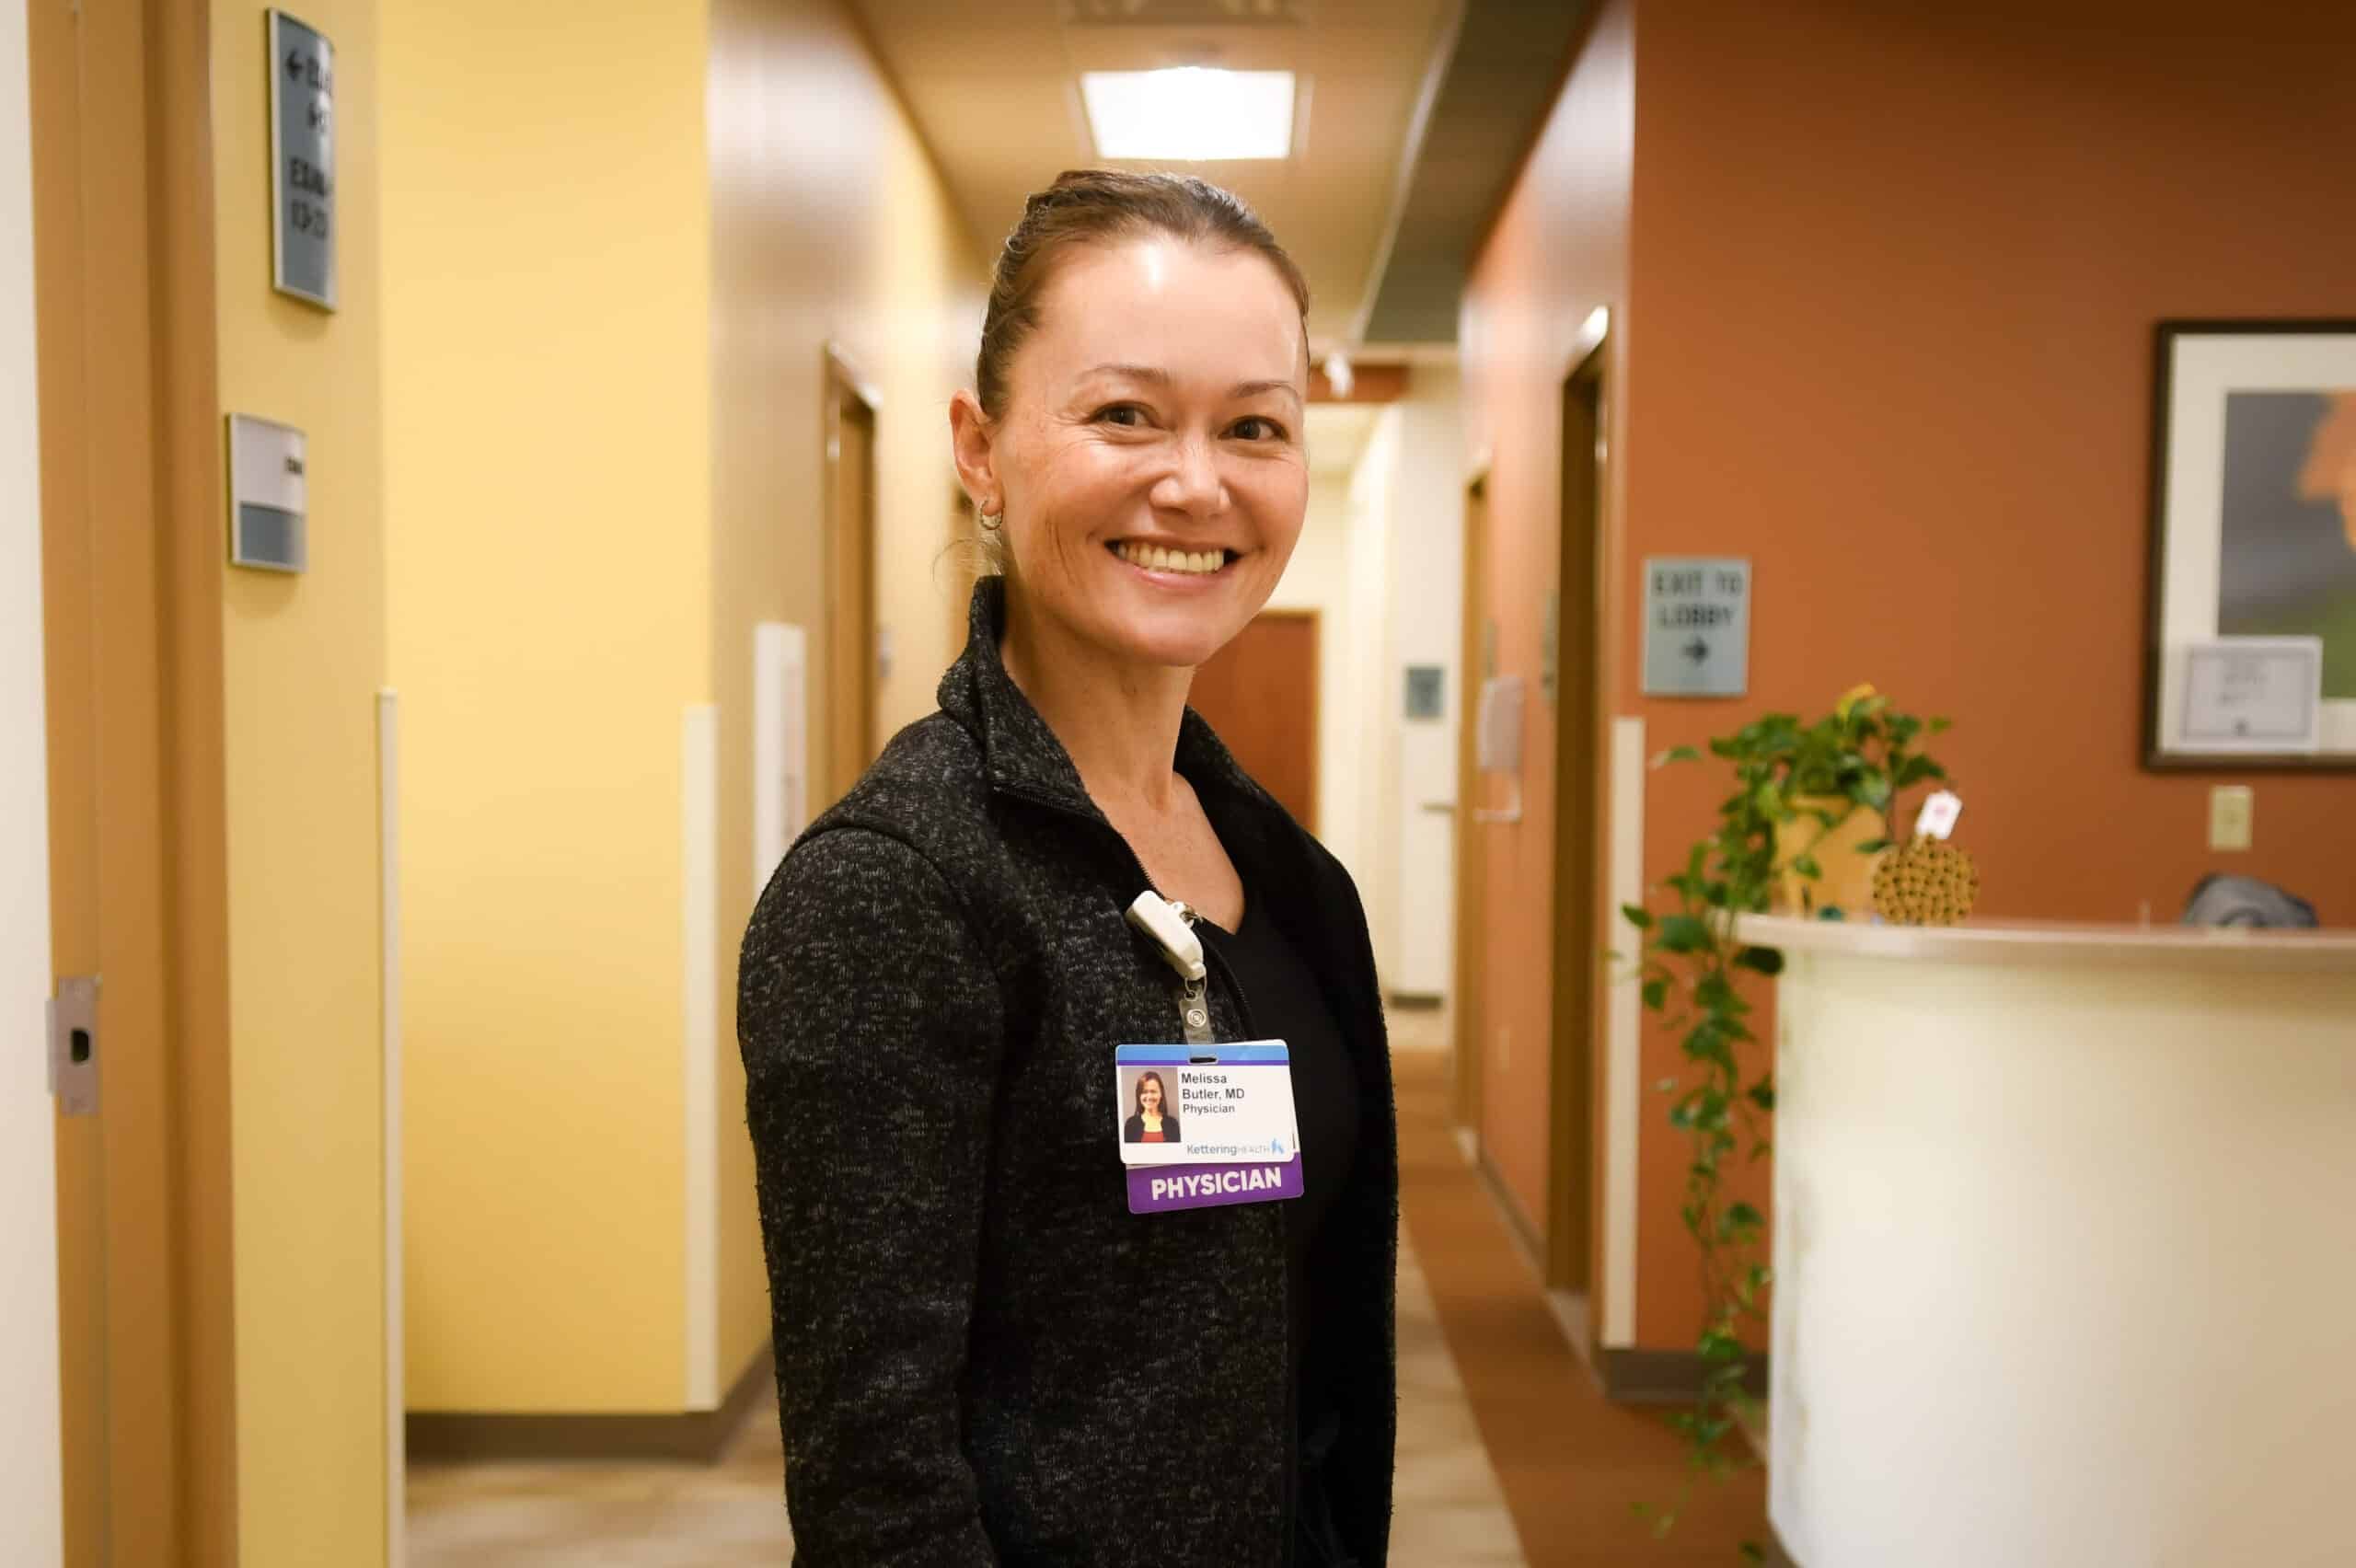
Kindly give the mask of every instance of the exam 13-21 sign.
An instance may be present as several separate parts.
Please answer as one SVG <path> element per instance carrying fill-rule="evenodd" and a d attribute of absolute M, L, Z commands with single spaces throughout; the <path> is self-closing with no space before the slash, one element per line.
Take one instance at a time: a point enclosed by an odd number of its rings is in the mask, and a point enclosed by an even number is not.
<path fill-rule="evenodd" d="M 273 288 L 329 310 L 336 308 L 333 46 L 320 32 L 284 12 L 267 12 L 271 90 Z"/>

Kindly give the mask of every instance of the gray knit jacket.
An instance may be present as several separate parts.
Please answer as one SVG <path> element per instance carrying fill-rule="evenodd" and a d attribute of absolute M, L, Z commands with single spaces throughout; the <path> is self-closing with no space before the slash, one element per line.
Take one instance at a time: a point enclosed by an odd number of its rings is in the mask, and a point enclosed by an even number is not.
<path fill-rule="evenodd" d="M 1288 1244 L 1279 1204 L 1131 1215 L 1114 1113 L 1114 1047 L 1178 1039 L 1176 977 L 1123 913 L 1149 881 L 1128 847 L 1090 800 L 1070 759 L 999 663 L 1004 585 L 989 578 L 975 593 L 968 649 L 939 686 L 941 711 L 902 731 L 856 788 L 803 835 L 760 899 L 743 943 L 738 1018 L 771 1291 L 789 1509 L 802 1568 L 965 1568 L 969 1566 L 1243 1568 L 1288 1563 L 1293 1554 L 1295 1384 L 1288 1373 Z M 1396 1130 L 1387 1043 L 1364 913 L 1346 871 L 1240 768 L 1199 717 L 1187 712 L 1176 757 L 1255 898 L 1320 974 L 1360 1076 L 1367 1119 L 1347 1187 L 1325 1217 L 1313 1263 L 1326 1308 L 1309 1327 L 1302 1369 L 1341 1415 L 1339 1437 L 1320 1472 L 1341 1537 L 1369 1568 L 1386 1561 L 1395 1431 Z M 1245 999 L 1216 964 L 1208 999 L 1218 1040 L 1252 1039 Z"/>

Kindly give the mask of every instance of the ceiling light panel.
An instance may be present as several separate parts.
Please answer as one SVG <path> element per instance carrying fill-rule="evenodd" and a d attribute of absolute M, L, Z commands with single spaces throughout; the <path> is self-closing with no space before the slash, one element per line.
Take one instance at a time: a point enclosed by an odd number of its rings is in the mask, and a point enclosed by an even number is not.
<path fill-rule="evenodd" d="M 1170 26 L 1299 25 L 1303 19 L 1299 0 L 1067 0 L 1065 21 L 1073 25 L 1166 27 Z"/>
<path fill-rule="evenodd" d="M 1296 79 L 1291 72 L 1181 67 L 1140 72 L 1090 72 L 1081 76 L 1082 92 L 1098 155 L 1101 158 L 1160 161 L 1274 160 L 1290 156 Z"/>

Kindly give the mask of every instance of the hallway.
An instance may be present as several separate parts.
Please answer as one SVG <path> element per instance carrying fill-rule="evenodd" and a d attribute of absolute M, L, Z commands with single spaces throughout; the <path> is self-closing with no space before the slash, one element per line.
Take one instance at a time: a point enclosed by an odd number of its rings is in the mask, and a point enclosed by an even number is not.
<path fill-rule="evenodd" d="M 1728 1564 L 1763 1528 L 1763 1486 L 1755 1470 L 1727 1487 L 1701 1489 L 1672 1538 L 1655 1542 L 1631 1505 L 1673 1497 L 1682 1474 L 1679 1447 L 1657 1412 L 1611 1406 L 1570 1351 L 1477 1177 L 1464 1166 L 1445 1120 L 1445 1014 L 1403 1009 L 1392 1018 L 1401 1116 L 1403 1204 L 1399 1320 L 1401 1428 L 1391 1562 L 1394 1568 L 1600 1568 L 1604 1564 Z M 710 1568 L 785 1562 L 791 1544 L 780 1498 L 780 1443 L 774 1398 L 763 1398 L 721 1462 L 709 1467 L 668 1461 L 413 1463 L 408 1483 L 410 1562 L 416 1568 Z"/>

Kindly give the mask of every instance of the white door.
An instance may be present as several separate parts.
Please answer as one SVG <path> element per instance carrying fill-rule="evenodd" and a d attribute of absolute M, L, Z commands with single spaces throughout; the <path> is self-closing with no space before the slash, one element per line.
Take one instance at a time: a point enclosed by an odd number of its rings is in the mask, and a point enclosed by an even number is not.
<path fill-rule="evenodd" d="M 49 989 L 50 956 L 41 576 L 36 416 L 26 10 L 22 0 L 0 0 L 0 1234 L 6 1262 L 0 1269 L 0 1508 L 11 1562 L 47 1567 L 63 1558 L 54 1164 L 52 1102 L 46 1085 L 44 1004 Z"/>

